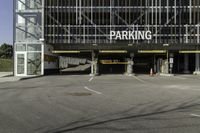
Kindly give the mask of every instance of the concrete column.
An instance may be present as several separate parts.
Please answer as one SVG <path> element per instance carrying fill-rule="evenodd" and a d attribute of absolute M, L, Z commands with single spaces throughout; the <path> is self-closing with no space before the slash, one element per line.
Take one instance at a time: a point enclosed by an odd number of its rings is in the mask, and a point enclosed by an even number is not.
<path fill-rule="evenodd" d="M 200 75 L 200 54 L 196 54 L 195 57 L 195 70 L 193 74 L 198 75 Z"/>
<path fill-rule="evenodd" d="M 169 62 L 168 60 L 169 64 L 169 73 L 172 74 L 173 70 L 174 59 L 174 55 L 175 54 L 171 53 L 169 55 Z"/>
<path fill-rule="evenodd" d="M 182 71 L 186 74 L 190 73 L 189 68 L 189 54 L 184 54 L 184 71 Z"/>
<path fill-rule="evenodd" d="M 162 64 L 163 66 L 162 62 L 163 64 L 163 59 L 162 58 L 158 58 L 156 62 L 156 73 L 160 74 L 161 72 L 162 74 Z"/>
<path fill-rule="evenodd" d="M 171 73 L 173 73 L 173 69 L 174 59 L 174 54 L 172 53 L 169 54 L 169 56 L 167 52 L 167 59 L 163 60 L 162 61 L 161 73 L 159 74 L 162 76 L 175 76 Z"/>
<path fill-rule="evenodd" d="M 98 58 L 97 53 L 94 51 L 92 53 L 91 69 L 91 73 L 90 76 L 97 76 L 99 73 Z"/>
<path fill-rule="evenodd" d="M 126 74 L 128 76 L 132 76 L 133 74 L 133 60 L 129 59 L 127 59 L 127 63 Z"/>
<path fill-rule="evenodd" d="M 169 63 L 168 59 L 162 60 L 162 61 L 161 65 L 162 63 L 161 68 L 161 73 L 164 74 L 169 74 Z"/>

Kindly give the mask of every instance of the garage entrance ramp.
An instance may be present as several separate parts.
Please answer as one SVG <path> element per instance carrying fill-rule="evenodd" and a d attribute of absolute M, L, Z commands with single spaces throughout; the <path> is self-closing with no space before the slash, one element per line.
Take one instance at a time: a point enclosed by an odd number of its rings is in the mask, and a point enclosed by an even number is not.
<path fill-rule="evenodd" d="M 59 59 L 59 68 L 61 73 L 64 72 L 73 72 L 84 71 L 88 70 L 91 66 L 90 63 L 91 61 L 87 59 L 83 58 L 69 57 L 60 56 Z"/>

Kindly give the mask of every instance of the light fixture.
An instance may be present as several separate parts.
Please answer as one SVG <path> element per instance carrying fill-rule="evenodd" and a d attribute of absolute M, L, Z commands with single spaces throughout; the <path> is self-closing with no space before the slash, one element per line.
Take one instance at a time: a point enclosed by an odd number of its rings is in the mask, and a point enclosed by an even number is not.
<path fill-rule="evenodd" d="M 180 50 L 179 53 L 200 53 L 200 50 L 189 50 L 191 51 L 187 50 Z"/>
<path fill-rule="evenodd" d="M 57 54 L 68 53 L 80 53 L 80 51 L 70 50 L 55 50 L 51 52 Z"/>
<path fill-rule="evenodd" d="M 168 51 L 164 50 L 138 50 L 138 53 L 166 53 Z"/>
<path fill-rule="evenodd" d="M 127 51 L 125 50 L 101 50 L 98 52 L 103 53 L 127 53 Z"/>

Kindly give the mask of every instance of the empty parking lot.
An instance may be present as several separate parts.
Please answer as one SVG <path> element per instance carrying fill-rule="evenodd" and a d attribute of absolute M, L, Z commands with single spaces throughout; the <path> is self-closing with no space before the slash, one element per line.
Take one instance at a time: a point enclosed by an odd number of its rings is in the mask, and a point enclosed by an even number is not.
<path fill-rule="evenodd" d="M 90 77 L 87 75 L 64 75 L 60 76 L 54 75 L 13 82 L 1 83 L 0 86 L 0 132 L 17 132 L 21 133 L 34 132 L 48 133 L 61 132 L 92 132 L 90 133 L 99 132 L 131 132 L 138 133 L 189 133 L 200 133 L 200 77 L 191 75 L 181 75 L 170 77 L 164 77 L 158 76 L 150 77 L 147 75 L 132 76 L 116 75 L 103 75 L 95 77 Z"/>

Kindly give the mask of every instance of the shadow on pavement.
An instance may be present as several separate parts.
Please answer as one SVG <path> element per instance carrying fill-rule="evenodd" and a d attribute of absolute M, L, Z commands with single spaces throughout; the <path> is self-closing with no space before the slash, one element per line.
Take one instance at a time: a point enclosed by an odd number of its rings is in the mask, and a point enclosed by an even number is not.
<path fill-rule="evenodd" d="M 120 121 L 125 120 L 135 119 L 139 118 L 143 118 L 145 119 L 146 117 L 159 115 L 169 113 L 171 113 L 175 111 L 187 109 L 195 107 L 200 105 L 200 104 L 186 105 L 190 102 L 186 102 L 180 105 L 176 108 L 171 109 L 162 111 L 157 111 L 164 108 L 164 106 L 158 108 L 154 110 L 155 112 L 141 114 L 129 116 L 116 118 L 106 120 L 92 123 L 78 126 L 73 127 L 69 128 L 68 127 L 73 125 L 76 124 L 80 124 L 82 122 L 89 122 L 95 119 L 88 119 L 77 121 L 70 123 L 65 126 L 60 127 L 46 132 L 60 133 L 72 131 L 76 131 L 80 129 L 86 128 L 94 126 L 102 125 L 108 123 Z M 103 129 L 107 128 L 107 130 L 111 130 L 111 132 L 113 127 L 112 127 L 108 129 L 108 127 L 103 128 Z M 137 130 L 133 128 L 134 129 L 125 129 L 128 130 Z M 194 126 L 199 126 L 198 124 L 196 125 L 191 125 Z M 121 112 L 122 115 L 125 112 Z M 129 111 L 131 110 L 133 109 L 129 109 Z M 119 112 L 118 116 L 120 114 Z M 161 119 L 163 118 L 158 118 Z M 116 129 L 117 131 L 117 126 Z M 168 127 L 171 128 L 173 127 Z M 93 129 L 94 130 L 97 128 Z M 139 129 L 142 130 L 144 129 Z M 166 104 L 165 106 L 167 106 Z M 139 112 L 141 112 L 140 110 Z M 156 120 L 155 118 L 154 120 Z M 144 130 L 146 130 L 145 128 Z M 148 107 L 149 109 L 149 106 Z M 159 130 L 159 127 L 158 128 Z M 119 130 L 120 132 L 120 129 Z"/>

